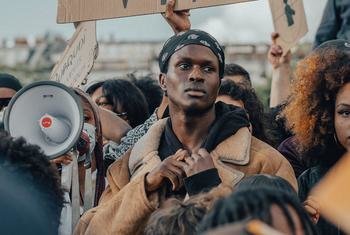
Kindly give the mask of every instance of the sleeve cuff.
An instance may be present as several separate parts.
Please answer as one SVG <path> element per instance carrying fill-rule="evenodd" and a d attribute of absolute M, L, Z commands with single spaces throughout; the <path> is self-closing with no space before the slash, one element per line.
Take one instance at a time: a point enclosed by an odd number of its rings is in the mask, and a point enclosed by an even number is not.
<path fill-rule="evenodd" d="M 191 196 L 197 194 L 204 191 L 205 192 L 209 191 L 221 183 L 221 180 L 219 176 L 218 171 L 215 167 L 211 169 L 207 170 L 191 176 L 184 179 L 184 182 L 186 190 L 190 197 Z"/>

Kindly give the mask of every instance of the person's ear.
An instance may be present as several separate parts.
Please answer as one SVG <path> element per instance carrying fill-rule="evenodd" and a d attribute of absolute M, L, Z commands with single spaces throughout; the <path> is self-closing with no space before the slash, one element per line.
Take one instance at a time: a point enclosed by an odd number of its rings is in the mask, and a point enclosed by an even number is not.
<path fill-rule="evenodd" d="M 166 81 L 165 82 L 166 78 L 166 74 L 162 73 L 160 73 L 159 76 L 159 83 L 160 87 L 163 91 L 166 96 L 167 96 L 167 92 Z"/>

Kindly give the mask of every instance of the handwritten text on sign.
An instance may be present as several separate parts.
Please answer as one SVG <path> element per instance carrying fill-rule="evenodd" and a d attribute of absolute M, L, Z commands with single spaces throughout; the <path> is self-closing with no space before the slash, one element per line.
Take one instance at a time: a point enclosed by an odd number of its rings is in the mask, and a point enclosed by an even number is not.
<path fill-rule="evenodd" d="M 76 31 L 64 52 L 62 56 L 54 68 L 51 74 L 50 79 L 64 84 L 68 86 L 75 87 L 79 87 L 92 69 L 96 55 L 97 44 L 96 37 L 96 23 L 93 21 L 89 22 L 83 22 L 78 25 Z"/>

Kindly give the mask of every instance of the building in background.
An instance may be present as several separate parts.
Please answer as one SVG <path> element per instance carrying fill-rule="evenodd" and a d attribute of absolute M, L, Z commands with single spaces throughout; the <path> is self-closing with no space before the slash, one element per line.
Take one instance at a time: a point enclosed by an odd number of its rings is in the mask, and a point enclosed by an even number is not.
<path fill-rule="evenodd" d="M 34 43 L 28 43 L 28 40 L 24 38 L 19 38 L 13 41 L 2 41 L 0 45 L 0 70 L 10 70 L 23 80 L 24 83 L 28 83 L 34 80 L 41 80 L 48 79 L 50 72 L 64 50 L 68 43 L 61 37 L 47 34 L 44 38 L 36 38 Z M 158 74 L 159 72 L 157 60 L 158 54 L 162 47 L 164 42 L 156 42 L 152 41 L 148 42 L 131 42 L 115 41 L 112 37 L 109 41 L 99 41 L 99 53 L 94 65 L 93 69 L 89 76 L 89 80 L 104 79 L 115 77 L 122 77 L 129 73 L 146 74 Z M 267 52 L 270 47 L 266 44 L 225 44 L 226 63 L 236 63 L 241 65 L 249 71 L 254 85 L 263 85 L 267 80 L 270 74 L 267 59 Z M 302 58 L 310 51 L 311 44 L 303 44 L 298 47 L 294 54 L 295 60 Z"/>

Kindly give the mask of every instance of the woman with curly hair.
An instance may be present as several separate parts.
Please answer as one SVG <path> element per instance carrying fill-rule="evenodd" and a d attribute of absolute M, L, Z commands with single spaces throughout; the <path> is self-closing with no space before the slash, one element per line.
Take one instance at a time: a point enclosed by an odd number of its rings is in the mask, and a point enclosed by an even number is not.
<path fill-rule="evenodd" d="M 344 40 L 335 40 L 324 43 L 298 64 L 295 79 L 292 84 L 292 94 L 288 104 L 284 111 L 288 126 L 292 129 L 298 144 L 298 152 L 314 166 L 305 171 L 299 178 L 299 196 L 302 201 L 305 201 L 306 208 L 312 216 L 317 225 L 320 234 L 339 234 L 338 229 L 322 220 L 318 221 L 319 215 L 307 196 L 311 189 L 339 159 L 344 154 L 346 150 L 350 151 L 350 43 Z"/>

